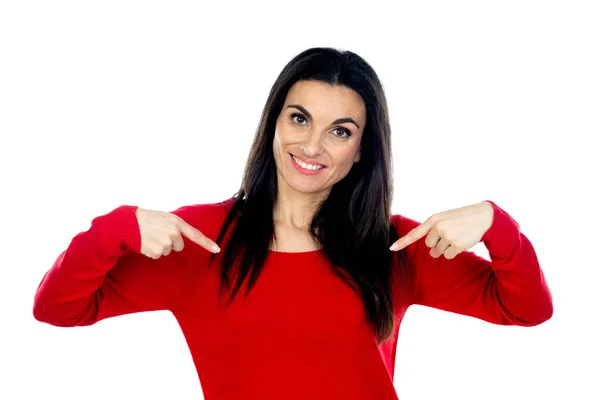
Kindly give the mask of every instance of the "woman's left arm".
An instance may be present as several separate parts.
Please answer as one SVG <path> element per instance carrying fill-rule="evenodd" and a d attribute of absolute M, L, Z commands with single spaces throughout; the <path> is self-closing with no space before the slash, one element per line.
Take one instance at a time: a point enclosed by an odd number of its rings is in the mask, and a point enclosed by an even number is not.
<path fill-rule="evenodd" d="M 422 224 L 405 217 L 393 219 L 401 238 L 392 245 L 391 250 L 397 251 L 404 248 L 413 255 L 406 276 L 411 282 L 411 304 L 418 304 L 478 318 L 496 324 L 530 326 L 541 324 L 553 315 L 552 298 L 532 244 L 520 230 L 519 224 L 507 213 L 490 200 L 479 203 L 435 214 Z M 480 241 L 484 243 L 490 253 L 491 262 L 467 250 Z"/>

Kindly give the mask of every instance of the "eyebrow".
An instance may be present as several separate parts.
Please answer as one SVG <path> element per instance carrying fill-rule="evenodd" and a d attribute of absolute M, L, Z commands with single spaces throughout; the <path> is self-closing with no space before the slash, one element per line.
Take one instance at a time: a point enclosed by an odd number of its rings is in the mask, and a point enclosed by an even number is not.
<path fill-rule="evenodd" d="M 331 125 L 347 123 L 351 123 L 355 125 L 356 125 L 356 127 L 360 129 L 360 127 L 354 119 L 349 117 L 344 117 L 346 118 L 335 119 L 337 120 L 333 121 Z M 308 116 L 311 119 L 313 119 L 312 115 L 303 107 L 300 105 L 288 105 L 287 108 L 293 108 L 297 109 Z"/>

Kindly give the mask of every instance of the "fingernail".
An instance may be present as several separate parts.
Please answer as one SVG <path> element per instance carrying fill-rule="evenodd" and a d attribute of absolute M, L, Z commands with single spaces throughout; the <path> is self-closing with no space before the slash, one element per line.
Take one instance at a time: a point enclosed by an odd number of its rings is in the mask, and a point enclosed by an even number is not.
<path fill-rule="evenodd" d="M 215 245 L 212 246 L 212 251 L 216 253 L 220 252 L 220 250 L 219 246 L 215 244 Z"/>
<path fill-rule="evenodd" d="M 390 250 L 394 251 L 398 249 L 399 246 L 395 243 L 394 244 L 390 246 Z"/>

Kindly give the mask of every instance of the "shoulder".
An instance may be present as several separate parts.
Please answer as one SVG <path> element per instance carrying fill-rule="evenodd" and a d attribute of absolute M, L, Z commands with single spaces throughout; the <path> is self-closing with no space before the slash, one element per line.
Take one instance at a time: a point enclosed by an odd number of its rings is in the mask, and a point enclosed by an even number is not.
<path fill-rule="evenodd" d="M 232 207 L 234 198 L 230 198 L 220 202 L 212 203 L 184 205 L 170 212 L 177 215 L 189 224 L 195 227 L 207 235 L 220 229 L 228 214 Z"/>
<path fill-rule="evenodd" d="M 193 218 L 194 216 L 198 216 L 209 217 L 207 216 L 217 217 L 222 214 L 223 216 L 227 214 L 231 208 L 233 203 L 234 198 L 230 198 L 219 202 L 214 203 L 196 204 L 184 205 L 171 212 L 177 215 L 184 215 Z"/>
<path fill-rule="evenodd" d="M 421 222 L 400 214 L 392 214 L 391 218 L 393 226 L 400 237 L 404 236 L 411 230 L 421 224 Z"/>

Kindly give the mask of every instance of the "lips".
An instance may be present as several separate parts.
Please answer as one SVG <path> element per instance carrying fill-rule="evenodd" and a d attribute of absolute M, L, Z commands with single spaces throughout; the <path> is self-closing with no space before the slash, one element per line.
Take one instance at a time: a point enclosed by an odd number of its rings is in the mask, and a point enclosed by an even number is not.
<path fill-rule="evenodd" d="M 301 174 L 304 175 L 310 176 L 315 175 L 323 173 L 322 172 L 326 167 L 317 168 L 311 169 L 310 167 L 302 165 L 298 163 L 301 163 L 305 165 L 307 164 L 300 160 L 296 161 L 294 155 L 290 154 L 290 161 L 295 169 Z"/>
<path fill-rule="evenodd" d="M 296 168 L 300 170 L 301 171 L 306 171 L 315 172 L 320 171 L 324 169 L 324 166 L 320 165 L 318 165 L 308 164 L 303 161 L 292 155 L 291 158 L 292 158 L 292 162 Z"/>
<path fill-rule="evenodd" d="M 295 157 L 300 160 L 307 164 L 319 166 L 322 166 L 323 168 L 327 168 L 326 167 L 324 164 L 317 162 L 316 161 L 307 159 L 294 154 L 288 153 L 292 156 Z"/>

